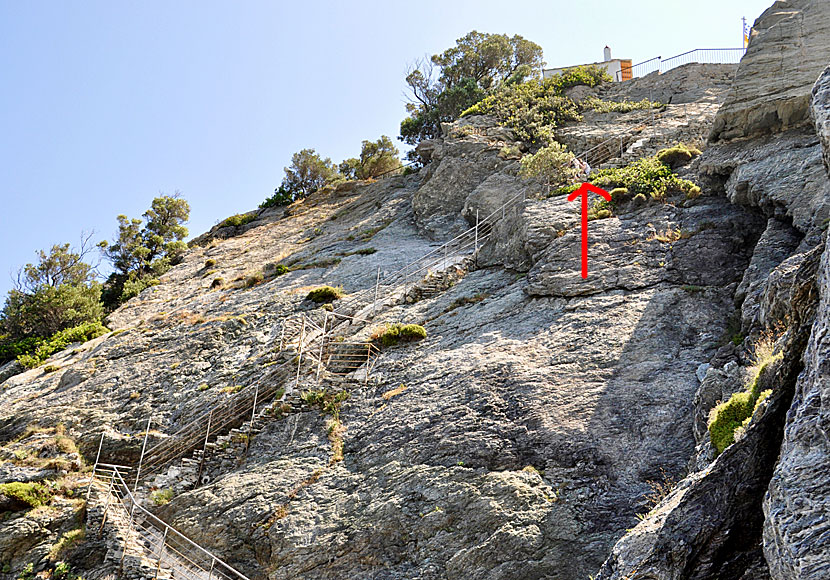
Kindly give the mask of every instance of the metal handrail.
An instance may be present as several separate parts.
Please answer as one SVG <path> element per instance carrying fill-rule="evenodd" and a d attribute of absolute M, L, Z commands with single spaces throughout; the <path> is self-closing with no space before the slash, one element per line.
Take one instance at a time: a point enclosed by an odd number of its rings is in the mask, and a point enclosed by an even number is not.
<path fill-rule="evenodd" d="M 172 550 L 181 556 L 186 562 L 177 561 L 172 562 L 173 566 L 184 567 L 185 572 L 193 574 L 196 578 L 201 578 L 199 571 L 208 574 L 208 580 L 215 574 L 220 574 L 232 580 L 250 580 L 232 566 L 198 544 L 141 506 L 131 492 L 129 487 L 122 476 L 118 466 L 107 465 L 112 478 L 111 482 L 117 490 L 115 496 L 122 508 L 130 514 L 130 529 L 125 540 L 125 553 L 133 525 L 143 527 L 153 536 L 153 531 L 135 520 L 136 510 L 142 518 L 158 532 L 164 533 L 161 544 L 156 546 L 158 550 L 157 557 L 159 568 L 162 564 L 166 549 Z M 171 538 L 171 534 L 176 540 L 183 541 L 184 545 L 210 561 L 209 569 L 196 562 L 190 557 L 177 550 L 171 545 L 165 545 Z M 198 571 L 188 569 L 186 561 L 193 565 Z M 148 536 L 144 534 L 144 538 L 149 540 Z M 92 477 L 96 477 L 94 471 Z"/>
<path fill-rule="evenodd" d="M 634 74 L 634 70 L 647 64 L 657 61 L 657 66 L 648 72 L 654 72 L 658 71 L 662 73 L 681 65 L 697 61 L 686 59 L 685 62 L 679 62 L 666 67 L 665 64 L 693 54 L 699 54 L 716 55 L 716 57 L 703 64 L 736 64 L 741 60 L 732 58 L 731 55 L 736 54 L 742 55 L 746 52 L 746 48 L 696 48 L 665 59 L 660 56 L 655 57 L 634 65 L 623 67 L 616 73 L 618 82 L 622 80 L 622 75 L 623 71 L 630 71 L 633 78 L 645 75 L 642 74 Z M 724 54 L 729 55 L 723 59 Z"/>

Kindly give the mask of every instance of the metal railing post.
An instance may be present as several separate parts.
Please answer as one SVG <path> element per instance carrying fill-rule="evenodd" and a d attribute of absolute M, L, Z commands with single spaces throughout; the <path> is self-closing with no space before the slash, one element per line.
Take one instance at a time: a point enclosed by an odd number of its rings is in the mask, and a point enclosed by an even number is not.
<path fill-rule="evenodd" d="M 324 315 L 323 327 L 323 331 L 320 337 L 320 348 L 317 368 L 316 375 L 316 381 L 319 386 L 323 357 L 325 341 L 326 333 L 326 328 L 328 320 L 328 311 Z"/>
<path fill-rule="evenodd" d="M 211 565 L 209 571 L 208 580 L 212 580 L 212 574 L 215 566 L 216 560 L 215 556 L 214 558 L 213 556 L 211 563 Z"/>
<path fill-rule="evenodd" d="M 166 540 L 169 530 L 169 526 L 165 526 L 162 542 L 159 549 L 157 565 L 154 580 L 157 580 L 160 570 Z"/>
<path fill-rule="evenodd" d="M 101 527 L 99 531 L 99 539 L 105 524 L 107 515 L 112 497 L 112 492 L 114 484 L 115 476 L 114 470 L 111 475 L 111 479 L 109 487 L 107 493 L 107 501 L 103 512 L 102 517 Z"/>
<path fill-rule="evenodd" d="M 194 485 L 194 489 L 200 485 L 204 466 L 206 458 L 206 447 L 208 442 L 212 420 L 213 410 L 211 410 L 208 416 L 208 420 L 207 425 L 206 432 L 201 459 L 196 481 Z"/>
<path fill-rule="evenodd" d="M 297 388 L 299 384 L 303 351 L 303 347 L 305 332 L 305 327 L 306 319 L 303 314 L 301 327 L 300 338 L 298 348 L 298 360 L 296 377 L 295 384 L 295 388 Z"/>
<path fill-rule="evenodd" d="M 92 473 L 86 494 L 86 500 L 88 503 L 90 495 L 92 483 L 94 479 L 100 457 L 103 442 L 105 433 L 102 431 L 96 456 L 96 458 Z"/>
<path fill-rule="evenodd" d="M 372 315 L 374 318 L 376 311 L 379 289 L 379 284 L 381 269 L 379 265 L 377 269 L 376 283 L 375 287 L 373 304 L 372 309 Z"/>
<path fill-rule="evenodd" d="M 475 235 L 475 251 L 476 255 L 478 253 L 479 239 L 479 211 L 477 208 L 476 212 Z"/>
<path fill-rule="evenodd" d="M 246 453 L 250 444 L 250 440 L 253 434 L 254 422 L 256 410 L 256 407 L 258 396 L 259 385 L 257 384 L 255 388 L 255 392 L 252 409 L 248 439 L 246 443 Z"/>
<path fill-rule="evenodd" d="M 136 492 L 139 481 L 141 470 L 142 465 L 150 428 L 151 420 L 151 416 L 148 420 L 147 424 L 140 458 L 136 474 L 136 478 L 133 492 Z"/>
<path fill-rule="evenodd" d="M 406 303 L 407 299 L 409 280 L 408 265 L 407 265 L 404 272 L 405 274 L 404 295 L 404 303 Z"/>
<path fill-rule="evenodd" d="M 125 536 L 124 545 L 122 552 L 122 555 L 120 563 L 121 572 L 123 573 L 123 568 L 124 562 L 126 555 L 129 542 L 132 535 L 133 520 L 135 507 L 135 503 L 133 499 L 131 502 L 130 514 L 127 533 Z"/>

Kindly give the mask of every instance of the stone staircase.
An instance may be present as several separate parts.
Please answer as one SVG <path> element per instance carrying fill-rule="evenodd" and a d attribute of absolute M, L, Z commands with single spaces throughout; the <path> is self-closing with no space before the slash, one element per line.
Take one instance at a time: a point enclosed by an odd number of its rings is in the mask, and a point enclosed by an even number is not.
<path fill-rule="evenodd" d="M 97 530 L 99 537 L 107 537 L 105 542 L 107 549 L 103 560 L 113 566 L 119 578 L 127 580 L 168 580 L 176 579 L 199 580 L 248 580 L 245 576 L 203 548 L 194 543 L 145 509 L 138 505 L 116 466 L 101 464 L 92 475 L 87 506 L 87 527 L 91 530 Z"/>

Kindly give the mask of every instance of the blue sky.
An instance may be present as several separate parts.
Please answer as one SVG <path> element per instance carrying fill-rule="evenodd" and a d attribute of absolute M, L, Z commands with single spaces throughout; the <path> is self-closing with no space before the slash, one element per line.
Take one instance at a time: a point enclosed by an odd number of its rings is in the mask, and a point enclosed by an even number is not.
<path fill-rule="evenodd" d="M 616 57 L 641 61 L 659 55 L 666 57 L 694 48 L 741 46 L 741 16 L 753 21 L 772 0 L 669 2 L 664 1 L 459 1 L 377 2 L 159 1 L 81 1 L 0 0 L 0 193 L 2 200 L 0 231 L 0 291 L 3 297 L 11 285 L 9 273 L 35 258 L 35 252 L 56 243 L 79 241 L 81 230 L 96 231 L 96 239 L 113 238 L 117 214 L 139 217 L 158 193 L 180 191 L 191 204 L 190 234 L 198 235 L 226 216 L 253 209 L 277 187 L 293 152 L 309 146 L 336 162 L 358 154 L 361 140 L 396 135 L 404 114 L 404 77 L 407 64 L 424 55 L 441 52 L 470 30 L 521 35 L 542 45 L 549 67 L 601 60 L 603 45 L 610 44 Z"/>

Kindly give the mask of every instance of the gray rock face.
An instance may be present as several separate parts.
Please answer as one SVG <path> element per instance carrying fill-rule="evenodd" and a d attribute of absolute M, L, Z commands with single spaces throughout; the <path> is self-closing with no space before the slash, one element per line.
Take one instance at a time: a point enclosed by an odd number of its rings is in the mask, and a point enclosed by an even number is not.
<path fill-rule="evenodd" d="M 769 367 L 760 378 L 763 389 L 772 389 L 773 394 L 755 413 L 742 438 L 728 448 L 710 465 L 684 479 L 640 524 L 617 543 L 597 576 L 597 580 L 652 580 L 769 578 L 760 554 L 762 526 L 764 530 L 764 551 L 769 562 L 770 555 L 766 545 L 766 527 L 761 510 L 761 503 L 777 460 L 784 420 L 791 403 L 797 379 L 802 367 L 800 359 L 810 333 L 818 298 L 815 288 L 815 277 L 821 255 L 819 251 L 812 251 L 796 274 L 794 283 L 798 288 L 789 313 L 792 321 L 781 361 Z M 796 578 L 805 576 L 783 574 L 775 578 Z M 736 377 L 731 371 L 718 378 Z"/>
<path fill-rule="evenodd" d="M 711 100 L 722 100 L 726 92 L 731 88 L 737 65 L 723 64 L 705 64 L 691 63 L 674 68 L 662 74 L 654 73 L 622 83 L 616 83 L 602 87 L 600 97 L 609 100 L 621 100 L 625 99 L 637 101 L 647 99 L 657 102 L 676 105 Z"/>
<path fill-rule="evenodd" d="M 821 145 L 811 127 L 800 130 L 796 130 L 748 142 L 737 142 L 708 148 L 702 157 L 700 167 L 702 171 L 722 179 L 727 196 L 734 203 L 761 208 L 768 217 L 775 217 L 783 221 L 791 221 L 792 225 L 805 234 L 821 226 L 830 214 L 830 187 L 822 160 L 823 151 Z"/>
<path fill-rule="evenodd" d="M 820 139 L 822 144 L 825 167 L 830 171 L 830 66 L 819 77 L 813 88 L 811 97 L 811 113 L 814 121 L 816 132 Z"/>
<path fill-rule="evenodd" d="M 778 132 L 809 123 L 809 106 L 811 90 L 818 76 L 827 65 L 830 40 L 830 6 L 825 2 L 813 0 L 786 0 L 777 2 L 760 16 L 755 23 L 749 47 L 737 70 L 733 91 L 719 112 L 710 136 L 711 142 L 717 142 Z"/>
<path fill-rule="evenodd" d="M 786 224 L 772 218 L 767 223 L 767 227 L 756 245 L 750 263 L 736 292 L 736 301 L 741 301 L 742 324 L 744 332 L 748 332 L 753 325 L 757 325 L 758 319 L 761 315 L 761 303 L 769 276 L 783 261 L 791 256 L 801 241 L 801 237 L 798 232 Z M 771 310 L 767 308 L 763 310 L 765 314 Z"/>
<path fill-rule="evenodd" d="M 450 139 L 432 148 L 430 155 L 432 161 L 428 168 L 423 184 L 412 197 L 412 205 L 418 226 L 429 235 L 439 237 L 457 233 L 469 227 L 468 222 L 475 221 L 475 209 L 479 209 L 482 218 L 523 187 L 511 173 L 515 174 L 515 161 L 503 159 L 497 155 L 500 148 L 499 142 L 486 139 L 475 139 L 463 138 L 458 140 Z M 501 176 L 497 173 L 511 167 L 513 171 Z M 461 219 L 462 209 L 468 221 Z M 499 189 L 507 183 L 510 189 Z"/>
<path fill-rule="evenodd" d="M 820 296 L 820 303 L 816 320 L 804 358 L 804 372 L 799 379 L 792 406 L 788 414 L 781 454 L 764 501 L 764 552 L 773 577 L 777 580 L 827 578 L 830 574 L 830 525 L 827 518 L 830 513 L 830 445 L 826 435 L 830 426 L 830 413 L 825 402 L 830 398 L 830 378 L 827 363 L 830 358 L 830 340 L 827 335 L 830 324 L 830 253 L 824 251 L 818 285 Z"/>

